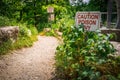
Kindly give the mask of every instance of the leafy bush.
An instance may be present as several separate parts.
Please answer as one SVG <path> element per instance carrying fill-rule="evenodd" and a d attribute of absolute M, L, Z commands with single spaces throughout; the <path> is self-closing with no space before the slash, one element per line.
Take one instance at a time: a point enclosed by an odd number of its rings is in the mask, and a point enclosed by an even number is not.
<path fill-rule="evenodd" d="M 65 30 L 63 29 L 67 29 L 66 28 L 71 26 L 75 23 L 73 18 L 72 20 L 70 15 L 64 15 L 62 18 L 57 20 L 56 22 L 57 26 L 55 25 L 51 26 L 54 27 L 55 26 L 56 27 L 60 30 L 58 31 L 62 31 L 61 32 Z"/>
<path fill-rule="evenodd" d="M 29 35 L 28 31 L 30 30 L 26 27 L 22 26 L 22 28 L 20 25 L 19 30 L 20 28 L 19 34 L 22 36 L 28 36 Z"/>
<path fill-rule="evenodd" d="M 85 31 L 82 25 L 81 26 L 75 27 L 76 26 L 68 27 L 63 33 L 63 44 L 57 47 L 57 50 L 55 58 L 56 58 L 56 64 L 58 71 L 61 71 L 57 74 L 60 76 L 62 76 L 63 79 L 68 80 L 105 80 L 99 78 L 106 74 L 104 73 L 102 73 L 102 72 L 99 68 L 98 70 L 98 66 L 100 66 L 104 64 L 106 64 L 112 61 L 112 60 L 108 58 L 108 55 L 113 53 L 115 50 L 113 46 L 109 41 L 111 35 L 106 36 L 98 32 L 95 32 Z M 108 71 L 107 75 L 111 75 L 110 71 Z M 107 67 L 106 69 L 108 70 Z M 109 78 L 105 79 L 106 80 Z M 114 75 L 113 76 L 114 78 Z"/>
<path fill-rule="evenodd" d="M 19 23 L 14 19 L 10 19 L 6 17 L 0 16 L 0 27 L 11 26 L 15 26 Z"/>
<path fill-rule="evenodd" d="M 43 29 L 48 27 L 48 23 L 39 23 L 37 26 L 38 33 L 39 31 L 40 33 Z"/>
<path fill-rule="evenodd" d="M 0 27 L 8 26 L 10 24 L 10 20 L 6 17 L 4 17 L 0 16 Z"/>
<path fill-rule="evenodd" d="M 10 51 L 10 50 L 12 46 L 11 44 L 13 43 L 9 40 L 1 44 L 0 45 L 0 55 L 4 54 Z"/>
<path fill-rule="evenodd" d="M 48 36 L 53 36 L 57 38 L 59 35 L 56 33 L 58 32 L 53 29 L 52 28 L 49 32 L 45 32 L 45 35 Z"/>
<path fill-rule="evenodd" d="M 37 27 L 31 26 L 29 28 L 32 34 L 33 35 L 37 35 L 38 34 L 38 30 L 35 28 Z"/>
<path fill-rule="evenodd" d="M 19 33 L 18 40 L 14 43 L 12 48 L 14 49 L 18 49 L 24 47 L 29 47 L 33 45 L 33 42 L 37 40 L 37 36 L 38 32 L 36 28 L 30 25 L 29 26 L 28 28 L 26 25 L 27 24 L 18 24 L 18 25 L 20 29 Z"/>
<path fill-rule="evenodd" d="M 20 31 L 19 32 L 21 36 L 28 36 L 37 35 L 38 33 L 37 28 L 31 25 L 21 24 L 21 23 L 16 25 L 20 26 L 19 27 Z"/>
<path fill-rule="evenodd" d="M 13 44 L 12 49 L 19 49 L 23 47 L 29 47 L 33 45 L 33 41 L 32 41 L 31 37 L 19 37 L 21 38 L 17 38 L 19 39 Z"/>
<path fill-rule="evenodd" d="M 9 40 L 5 42 L 0 45 L 0 55 L 6 54 L 7 53 L 11 51 L 12 50 L 19 49 L 25 47 L 29 47 L 33 45 L 33 42 L 37 40 L 37 37 L 36 36 L 32 36 L 30 37 L 19 37 L 17 41 L 14 43 L 13 43 Z"/>
<path fill-rule="evenodd" d="M 38 32 L 36 28 L 32 26 L 24 24 L 19 23 L 17 24 L 15 23 L 17 22 L 13 23 L 10 23 L 14 25 L 16 24 L 18 27 L 19 25 L 19 30 L 20 28 L 18 38 L 16 42 L 14 43 L 13 44 L 11 40 L 7 40 L 6 42 L 0 44 L 0 55 L 5 54 L 12 50 L 17 49 L 19 49 L 25 47 L 29 47 L 33 45 L 33 42 L 37 40 L 37 36 Z M 27 27 L 28 26 L 30 27 Z"/>

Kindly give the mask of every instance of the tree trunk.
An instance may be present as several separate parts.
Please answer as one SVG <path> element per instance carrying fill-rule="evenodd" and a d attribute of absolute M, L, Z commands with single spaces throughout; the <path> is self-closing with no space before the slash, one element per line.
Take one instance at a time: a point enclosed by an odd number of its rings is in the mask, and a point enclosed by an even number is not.
<path fill-rule="evenodd" d="M 46 5 L 48 5 L 48 0 L 46 0 Z"/>
<path fill-rule="evenodd" d="M 110 28 L 111 27 L 111 23 L 112 13 L 113 1 L 114 0 L 108 0 L 107 11 L 107 27 Z"/>
<path fill-rule="evenodd" d="M 19 21 L 21 21 L 22 20 L 23 10 L 20 10 L 20 16 Z"/>
<path fill-rule="evenodd" d="M 36 14 L 36 0 L 34 0 L 34 4 L 33 2 L 34 8 L 34 25 L 36 28 L 37 22 L 36 24 L 37 19 Z"/>
<path fill-rule="evenodd" d="M 119 29 L 120 29 L 120 0 L 114 0 L 116 1 L 117 9 L 117 21 L 116 28 Z"/>

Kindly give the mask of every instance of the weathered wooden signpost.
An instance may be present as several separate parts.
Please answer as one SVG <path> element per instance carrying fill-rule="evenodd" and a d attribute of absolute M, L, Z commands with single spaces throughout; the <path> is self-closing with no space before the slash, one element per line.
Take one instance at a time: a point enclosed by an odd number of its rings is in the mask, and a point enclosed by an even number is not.
<path fill-rule="evenodd" d="M 79 24 L 83 24 L 84 25 L 84 29 L 90 31 L 95 31 L 100 28 L 101 16 L 100 12 L 77 12 L 76 15 L 76 19 L 75 17 L 76 22 L 76 26 L 81 25 Z"/>
<path fill-rule="evenodd" d="M 48 16 L 48 22 L 54 21 L 54 17 L 55 19 L 54 14 L 54 8 L 50 6 L 50 7 L 47 8 Z"/>

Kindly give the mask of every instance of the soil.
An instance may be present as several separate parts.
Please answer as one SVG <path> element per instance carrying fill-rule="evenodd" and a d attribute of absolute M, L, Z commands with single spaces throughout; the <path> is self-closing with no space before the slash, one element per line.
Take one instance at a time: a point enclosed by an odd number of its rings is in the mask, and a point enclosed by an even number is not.
<path fill-rule="evenodd" d="M 12 52 L 12 55 L 11 53 L 6 55 L 0 56 L 0 80 L 49 80 L 53 77 L 55 76 L 51 74 L 54 73 L 54 67 L 55 59 L 54 59 L 56 47 L 58 46 L 59 42 L 56 38 L 52 37 L 38 36 L 38 41 L 34 43 L 34 45 L 33 46 L 29 48 L 25 48 L 18 50 Z"/>

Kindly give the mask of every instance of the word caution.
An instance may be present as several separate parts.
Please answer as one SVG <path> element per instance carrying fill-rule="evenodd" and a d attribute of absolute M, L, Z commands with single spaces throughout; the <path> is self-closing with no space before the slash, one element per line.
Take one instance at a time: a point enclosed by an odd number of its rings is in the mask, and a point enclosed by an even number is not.
<path fill-rule="evenodd" d="M 100 12 L 77 12 L 76 15 L 76 24 L 77 26 L 81 24 L 83 24 L 85 29 L 85 30 L 94 31 L 98 29 L 99 29 L 100 25 L 100 19 L 101 17 Z"/>

